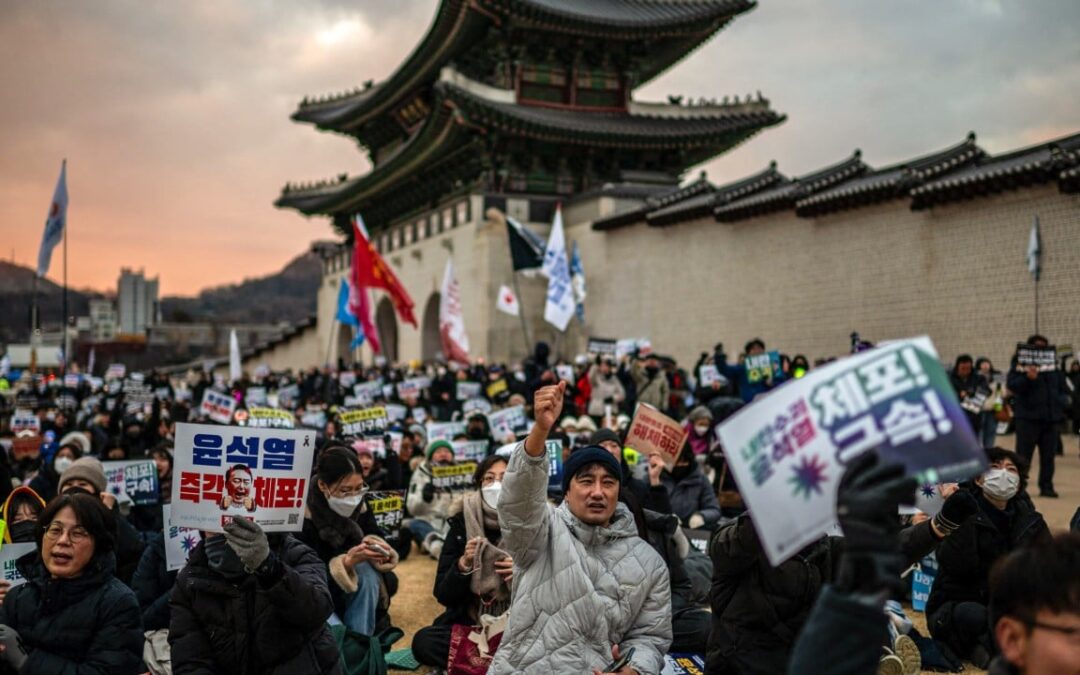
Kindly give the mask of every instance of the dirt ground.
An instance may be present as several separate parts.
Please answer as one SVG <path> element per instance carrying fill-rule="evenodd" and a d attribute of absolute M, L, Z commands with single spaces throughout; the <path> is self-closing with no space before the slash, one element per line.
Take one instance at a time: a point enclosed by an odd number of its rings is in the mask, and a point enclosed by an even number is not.
<path fill-rule="evenodd" d="M 396 569 L 401 583 L 393 602 L 391 612 L 394 624 L 405 631 L 405 637 L 394 646 L 397 650 L 409 646 L 416 631 L 431 624 L 443 609 L 433 597 L 433 589 L 436 561 L 414 549 L 412 555 Z M 1080 443 L 1075 435 L 1065 438 L 1066 453 L 1057 458 L 1055 485 L 1061 497 L 1057 499 L 1045 499 L 1034 496 L 1036 505 L 1054 531 L 1067 530 L 1071 518 L 1080 503 Z M 910 617 L 921 632 L 925 635 L 925 616 L 906 607 Z M 999 446 L 1013 448 L 1013 436 L 999 438 Z M 967 663 L 965 673 L 984 673 Z M 1036 484 L 1037 468 L 1030 477 L 1030 483 Z M 423 666 L 415 673 L 425 673 L 430 671 Z M 391 670 L 390 673 L 405 673 L 410 671 Z"/>

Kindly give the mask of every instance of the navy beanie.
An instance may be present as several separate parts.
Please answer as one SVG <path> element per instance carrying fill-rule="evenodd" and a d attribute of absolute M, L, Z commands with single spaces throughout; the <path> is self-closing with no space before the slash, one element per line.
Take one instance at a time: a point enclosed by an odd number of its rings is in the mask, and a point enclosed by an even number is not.
<path fill-rule="evenodd" d="M 573 452 L 565 463 L 563 469 L 562 486 L 563 494 L 567 492 L 570 481 L 585 466 L 597 463 L 604 465 L 608 472 L 622 482 L 622 474 L 620 462 L 608 451 L 598 446 L 588 446 Z"/>

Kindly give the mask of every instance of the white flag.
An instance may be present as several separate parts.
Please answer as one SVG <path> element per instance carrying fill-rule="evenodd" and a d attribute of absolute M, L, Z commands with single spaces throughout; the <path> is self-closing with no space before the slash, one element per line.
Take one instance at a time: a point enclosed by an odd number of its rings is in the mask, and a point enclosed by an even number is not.
<path fill-rule="evenodd" d="M 64 160 L 46 221 L 43 237 L 39 251 L 37 274 L 39 278 L 44 277 L 48 270 L 53 249 L 62 240 L 66 223 L 66 213 L 68 205 L 68 195 L 66 185 L 66 160 Z"/>
<path fill-rule="evenodd" d="M 235 329 L 230 331 L 229 352 L 229 377 L 230 383 L 235 382 L 241 379 L 241 361 L 240 352 L 237 335 Z"/>
<path fill-rule="evenodd" d="M 565 331 L 568 324 L 574 313 L 575 303 L 563 228 L 561 209 L 557 209 L 553 225 L 546 249 L 542 271 L 549 279 L 547 297 L 545 306 L 544 319 L 561 331 Z"/>
<path fill-rule="evenodd" d="M 1036 214 L 1029 237 L 1029 241 L 1027 253 L 1027 261 L 1029 272 L 1035 281 L 1040 280 L 1041 268 L 1041 254 L 1042 256 L 1040 229 L 1038 216 Z"/>
<path fill-rule="evenodd" d="M 455 361 L 468 364 L 469 360 L 469 343 L 465 328 L 460 295 L 460 288 L 453 270 L 452 259 L 448 259 L 444 274 L 440 297 L 439 316 L 440 337 L 444 356 L 448 361 Z"/>
<path fill-rule="evenodd" d="M 517 298 L 513 291 L 506 285 L 502 285 L 499 290 L 496 305 L 497 310 L 513 316 L 520 316 L 520 306 Z"/>

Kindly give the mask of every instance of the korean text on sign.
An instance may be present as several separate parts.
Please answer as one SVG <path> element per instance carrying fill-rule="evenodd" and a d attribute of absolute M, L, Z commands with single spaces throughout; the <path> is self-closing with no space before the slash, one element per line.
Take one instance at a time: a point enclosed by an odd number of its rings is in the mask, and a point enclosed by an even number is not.
<path fill-rule="evenodd" d="M 218 531 L 232 518 L 243 517 L 254 521 L 267 531 L 295 531 L 301 529 L 308 484 L 315 447 L 315 432 L 308 430 L 263 429 L 189 424 L 178 424 L 174 452 L 175 465 L 172 498 L 173 525 Z"/>
<path fill-rule="evenodd" d="M 396 541 L 399 535 L 404 513 L 404 491 L 378 491 L 368 493 L 365 498 L 368 507 L 371 511 L 379 528 L 385 533 L 385 538 L 389 541 Z"/>
<path fill-rule="evenodd" d="M 431 483 L 437 491 L 458 491 L 473 488 L 473 478 L 477 468 L 477 462 L 465 462 L 447 466 L 438 466 L 432 467 L 432 478 Z"/>
<path fill-rule="evenodd" d="M 626 445 L 647 456 L 656 453 L 660 454 L 669 470 L 673 467 L 686 439 L 688 431 L 676 422 L 648 404 L 639 403 L 626 438 Z"/>
<path fill-rule="evenodd" d="M 262 428 L 295 429 L 295 417 L 293 413 L 289 411 L 279 409 L 262 407 L 253 407 L 248 409 L 247 427 Z"/>
<path fill-rule="evenodd" d="M 221 424 L 226 424 L 230 423 L 237 404 L 236 400 L 226 394 L 211 389 L 207 389 L 204 393 L 200 408 L 201 413 L 210 419 Z"/>
<path fill-rule="evenodd" d="M 156 504 L 160 501 L 159 484 L 159 479 L 155 462 L 151 460 L 103 461 L 108 491 L 122 500 L 126 496 L 134 505 L 147 505 Z"/>
<path fill-rule="evenodd" d="M 372 434 L 382 434 L 388 427 L 388 417 L 386 409 L 382 407 L 355 410 L 342 409 L 337 412 L 341 428 L 340 432 L 342 436 L 358 436 Z"/>

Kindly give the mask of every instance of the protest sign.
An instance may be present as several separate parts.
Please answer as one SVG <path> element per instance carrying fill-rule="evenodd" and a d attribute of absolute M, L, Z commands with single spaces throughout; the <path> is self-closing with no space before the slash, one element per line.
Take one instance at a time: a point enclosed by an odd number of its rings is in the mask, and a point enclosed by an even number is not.
<path fill-rule="evenodd" d="M 572 366 L 563 364 L 555 367 L 558 378 L 572 384 L 575 382 L 574 371 Z"/>
<path fill-rule="evenodd" d="M 37 432 L 29 431 L 21 435 L 18 435 L 12 440 L 11 455 L 12 460 L 17 462 L 26 458 L 36 458 L 40 455 L 40 451 L 43 440 Z"/>
<path fill-rule="evenodd" d="M 1045 347 L 1038 347 L 1021 343 L 1017 345 L 1016 359 L 1018 371 L 1023 371 L 1030 366 L 1036 366 L 1040 372 L 1053 371 L 1057 369 L 1057 352 L 1056 348 L 1052 346 Z"/>
<path fill-rule="evenodd" d="M 408 409 L 406 406 L 399 404 L 385 404 L 384 408 L 390 421 L 401 421 L 405 420 L 408 414 Z"/>
<path fill-rule="evenodd" d="M 154 389 L 154 396 L 160 400 L 165 401 L 172 398 L 169 387 L 158 387 Z"/>
<path fill-rule="evenodd" d="M 691 654 L 669 653 L 664 656 L 664 665 L 660 675 L 703 675 L 705 672 L 705 661 L 702 655 L 696 654 Z"/>
<path fill-rule="evenodd" d="M 0 569 L 2 569 L 2 578 L 6 581 L 13 587 L 23 584 L 26 580 L 19 571 L 16 565 L 16 561 L 22 556 L 37 550 L 37 545 L 31 542 L 29 543 L 10 543 L 4 544 L 0 551 Z"/>
<path fill-rule="evenodd" d="M 365 498 L 368 506 L 378 526 L 383 532 L 388 542 L 396 542 L 399 538 L 402 521 L 404 517 L 404 491 L 392 490 L 369 492 Z"/>
<path fill-rule="evenodd" d="M 221 424 L 228 424 L 231 420 L 233 414 L 236 408 L 237 403 L 235 399 L 228 395 L 208 388 L 204 393 L 200 408 L 200 412 L 210 419 Z"/>
<path fill-rule="evenodd" d="M 401 453 L 401 446 L 404 436 L 403 432 L 391 431 L 384 435 L 384 439 L 387 435 L 390 439 L 391 444 L 389 449 L 398 454 L 399 456 Z"/>
<path fill-rule="evenodd" d="M 381 382 L 375 381 L 370 382 L 364 382 L 358 383 L 353 386 L 353 394 L 361 401 L 362 405 L 370 405 L 375 401 L 383 397 L 382 386 Z"/>
<path fill-rule="evenodd" d="M 285 387 L 280 388 L 277 393 L 279 405 L 284 408 L 293 409 L 297 405 L 300 395 L 299 385 L 292 384 Z"/>
<path fill-rule="evenodd" d="M 423 424 L 428 418 L 427 412 L 424 408 L 420 407 L 414 407 L 411 411 L 411 415 L 416 422 Z"/>
<path fill-rule="evenodd" d="M 156 504 L 160 502 L 159 480 L 155 462 L 151 459 L 140 460 L 106 461 L 102 463 L 104 469 L 108 491 L 122 500 L 124 496 L 136 505 L 145 505 Z"/>
<path fill-rule="evenodd" d="M 586 352 L 601 355 L 610 355 L 614 356 L 616 352 L 617 341 L 613 339 L 600 338 L 594 337 L 588 337 Z"/>
<path fill-rule="evenodd" d="M 624 444 L 647 456 L 656 453 L 660 454 L 669 471 L 673 468 L 689 431 L 651 405 L 638 403 Z"/>
<path fill-rule="evenodd" d="M 126 366 L 123 364 L 115 363 L 109 365 L 106 370 L 104 377 L 105 380 L 123 379 L 126 374 Z"/>
<path fill-rule="evenodd" d="M 981 413 L 989 395 L 989 392 L 985 390 L 976 390 L 975 392 L 960 399 L 960 405 L 965 411 L 973 414 L 977 414 Z"/>
<path fill-rule="evenodd" d="M 381 435 L 388 427 L 388 417 L 386 409 L 382 407 L 376 407 L 357 410 L 353 409 L 339 408 L 337 413 L 339 424 L 339 435 L 344 437 L 374 434 Z"/>
<path fill-rule="evenodd" d="M 466 429 L 466 423 L 461 420 L 456 422 L 430 422 L 425 425 L 428 444 L 438 440 L 452 441 L 456 436 L 464 434 Z"/>
<path fill-rule="evenodd" d="M 301 416 L 300 423 L 302 427 L 318 429 L 322 429 L 326 426 L 327 418 L 325 410 L 316 409 L 305 411 Z"/>
<path fill-rule="evenodd" d="M 519 405 L 491 412 L 487 416 L 492 436 L 499 441 L 503 441 L 511 437 L 515 437 L 519 431 L 523 431 L 528 421 L 523 406 Z"/>
<path fill-rule="evenodd" d="M 911 599 L 912 607 L 915 611 L 924 612 L 938 569 L 936 554 L 932 553 L 922 559 L 912 572 L 912 586 Z"/>
<path fill-rule="evenodd" d="M 339 374 L 339 382 L 342 388 L 347 389 L 353 387 L 356 383 L 357 378 L 355 373 L 351 371 L 344 371 Z"/>
<path fill-rule="evenodd" d="M 618 359 L 628 356 L 636 352 L 640 353 L 641 343 L 646 343 L 649 341 L 642 339 L 631 338 L 629 339 L 621 339 L 616 342 L 615 351 L 615 357 Z"/>
<path fill-rule="evenodd" d="M 481 396 L 482 386 L 480 382 L 462 381 L 456 382 L 456 397 L 460 402 Z"/>
<path fill-rule="evenodd" d="M 708 544 L 711 534 L 710 530 L 704 529 L 690 529 L 686 527 L 681 527 L 682 532 L 687 539 L 689 544 L 697 550 L 708 555 Z"/>
<path fill-rule="evenodd" d="M 261 407 L 248 408 L 248 418 L 246 426 L 256 428 L 264 428 L 295 429 L 295 417 L 293 413 L 289 411 L 271 408 Z"/>
<path fill-rule="evenodd" d="M 355 396 L 348 395 L 344 397 L 343 404 L 344 406 L 352 408 L 353 407 L 365 407 L 365 403 Z"/>
<path fill-rule="evenodd" d="M 492 411 L 493 407 L 489 401 L 484 398 L 473 398 L 463 402 L 462 409 L 463 416 L 467 418 L 474 413 L 478 413 L 486 415 Z"/>
<path fill-rule="evenodd" d="M 506 378 L 500 378 L 488 384 L 485 391 L 489 399 L 494 400 L 499 396 L 507 392 L 508 390 L 508 384 Z"/>
<path fill-rule="evenodd" d="M 68 373 L 63 377 L 63 382 L 65 387 L 76 388 L 80 385 L 81 377 L 78 373 Z"/>
<path fill-rule="evenodd" d="M 166 504 L 162 506 L 163 516 L 164 541 L 166 556 L 167 572 L 178 570 L 184 567 L 191 552 L 202 539 L 197 529 L 176 526 L 171 523 L 171 505 Z"/>
<path fill-rule="evenodd" d="M 753 521 L 771 565 L 778 565 L 835 524 L 836 490 L 845 465 L 863 453 L 876 447 L 885 462 L 902 462 L 907 472 L 924 484 L 966 479 L 986 467 L 985 455 L 976 440 L 929 338 L 923 337 L 892 342 L 811 371 L 805 377 L 780 387 L 758 402 L 743 408 L 720 426 L 718 432 L 728 462 L 744 499 L 755 516 Z"/>
<path fill-rule="evenodd" d="M 392 384 L 385 384 L 381 385 L 382 397 L 387 400 L 391 399 L 394 394 L 395 390 L 395 386 Z"/>
<path fill-rule="evenodd" d="M 123 381 L 122 389 L 125 401 L 128 405 L 135 404 L 141 405 L 152 403 L 156 395 L 149 385 L 145 384 L 142 380 L 133 377 Z"/>
<path fill-rule="evenodd" d="M 373 457 L 381 459 L 385 458 L 386 454 L 385 436 L 366 436 L 353 439 L 352 446 L 356 451 L 361 447 L 366 449 L 371 453 Z"/>
<path fill-rule="evenodd" d="M 715 382 L 721 386 L 727 385 L 729 381 L 726 377 L 719 373 L 717 366 L 714 364 L 705 364 L 700 367 L 699 372 L 700 377 L 699 386 L 705 388 L 710 388 Z"/>
<path fill-rule="evenodd" d="M 245 403 L 248 407 L 255 406 L 265 406 L 267 403 L 267 389 L 264 387 L 258 386 L 260 387 L 248 387 L 245 393 L 244 399 Z"/>
<path fill-rule="evenodd" d="M 436 491 L 446 492 L 463 491 L 474 487 L 473 479 L 477 468 L 477 462 L 464 462 L 446 466 L 433 466 L 431 483 Z"/>
<path fill-rule="evenodd" d="M 744 361 L 744 365 L 746 372 L 747 381 L 751 383 L 756 383 L 769 379 L 773 379 L 780 370 L 780 359 L 779 352 L 775 351 L 771 351 L 746 357 Z"/>
<path fill-rule="evenodd" d="M 19 431 L 30 430 L 36 432 L 40 432 L 41 428 L 41 423 L 39 418 L 32 410 L 22 409 L 16 409 L 13 414 L 10 421 L 10 425 L 12 433 L 18 433 Z"/>
<path fill-rule="evenodd" d="M 415 399 L 420 397 L 425 386 L 425 379 L 419 378 L 410 378 L 398 383 L 397 386 L 397 393 L 399 398 L 404 401 L 410 398 Z"/>
<path fill-rule="evenodd" d="M 180 423 L 176 425 L 174 481 L 172 495 L 172 523 L 178 526 L 193 527 L 208 531 L 219 531 L 236 516 L 254 521 L 266 532 L 296 531 L 301 529 L 315 445 L 315 432 L 308 430 L 257 429 Z"/>
<path fill-rule="evenodd" d="M 562 486 L 563 470 L 563 449 L 562 442 L 558 440 L 548 440 L 544 442 L 549 464 L 549 480 L 548 485 L 549 489 L 561 490 Z"/>
<path fill-rule="evenodd" d="M 479 462 L 488 456 L 489 441 L 485 440 L 460 440 L 458 441 L 452 441 L 455 459 L 458 461 L 468 461 Z"/>

